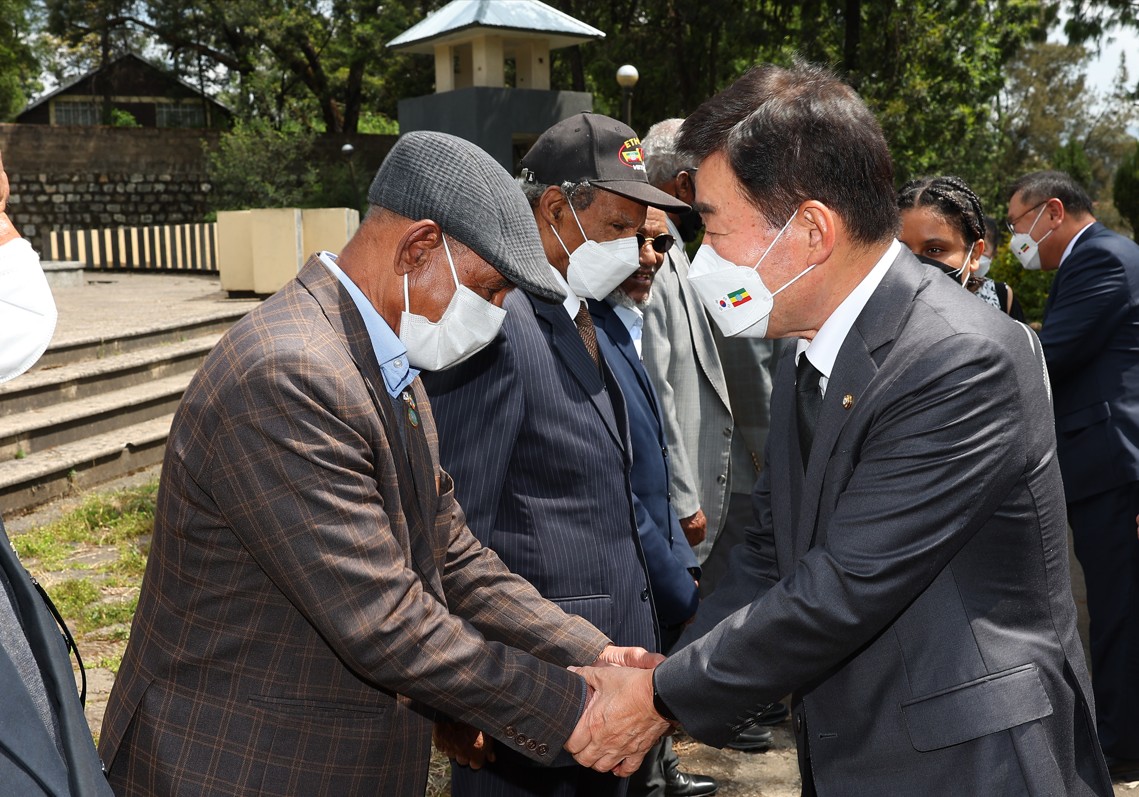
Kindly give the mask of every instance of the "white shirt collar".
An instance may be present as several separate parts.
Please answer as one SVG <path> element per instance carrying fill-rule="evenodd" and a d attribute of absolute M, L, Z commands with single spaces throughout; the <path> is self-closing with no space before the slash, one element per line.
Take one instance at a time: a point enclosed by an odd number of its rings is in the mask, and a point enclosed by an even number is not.
<path fill-rule="evenodd" d="M 812 365 L 821 373 L 820 387 L 824 394 L 839 351 L 855 322 L 890 267 L 901 251 L 903 245 L 895 239 L 876 264 L 825 321 L 813 340 L 799 339 L 796 350 L 795 361 L 797 365 L 800 357 L 805 351 Z"/>
<path fill-rule="evenodd" d="M 566 298 L 563 302 L 563 307 L 569 315 L 571 319 L 575 319 L 580 310 L 581 300 L 569 286 L 562 274 L 551 264 L 549 268 L 556 282 L 562 287 L 566 294 Z"/>
<path fill-rule="evenodd" d="M 1066 260 L 1072 251 L 1076 243 L 1087 229 L 1095 223 L 1094 219 L 1078 231 L 1072 238 L 1063 253 L 1060 260 L 1060 266 Z"/>
<path fill-rule="evenodd" d="M 630 307 L 607 299 L 614 312 L 626 328 L 637 352 L 638 356 L 642 357 L 642 338 L 644 318 L 643 310 L 638 307 Z"/>

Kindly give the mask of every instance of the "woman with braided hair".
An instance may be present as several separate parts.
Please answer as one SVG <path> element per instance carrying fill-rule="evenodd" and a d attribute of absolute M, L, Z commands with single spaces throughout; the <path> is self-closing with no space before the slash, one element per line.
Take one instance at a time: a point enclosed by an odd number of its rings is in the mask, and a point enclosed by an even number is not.
<path fill-rule="evenodd" d="M 962 179 L 954 176 L 938 176 L 911 180 L 899 191 L 898 198 L 902 227 L 899 237 L 902 243 L 924 262 L 936 266 L 975 295 L 1019 321 L 1024 321 L 1023 312 L 1010 287 L 986 277 L 977 277 L 975 273 L 986 253 L 984 210 L 979 198 Z"/>

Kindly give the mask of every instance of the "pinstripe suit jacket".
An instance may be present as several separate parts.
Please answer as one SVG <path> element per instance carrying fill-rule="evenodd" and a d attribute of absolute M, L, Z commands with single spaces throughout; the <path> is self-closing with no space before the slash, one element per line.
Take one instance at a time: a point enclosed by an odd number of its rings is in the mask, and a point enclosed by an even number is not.
<path fill-rule="evenodd" d="M 536 760 L 548 762 L 559 752 L 582 707 L 583 683 L 558 665 L 590 662 L 607 642 L 598 631 L 552 607 L 469 534 L 447 474 L 438 468 L 435 425 L 421 385 L 413 384 L 424 438 L 394 413 L 361 317 L 342 285 L 314 259 L 295 280 L 232 328 L 212 352 L 189 388 L 175 417 L 163 470 L 155 532 L 132 633 L 103 723 L 101 746 L 117 795 L 421 795 L 425 786 L 433 708 L 480 727 Z M 412 454 L 409 461 L 396 425 L 402 423 Z"/>
<path fill-rule="evenodd" d="M 735 478 L 730 469 L 734 426 L 728 387 L 709 321 L 687 281 L 688 260 L 679 242 L 668 254 L 653 283 L 653 301 L 646 307 L 642 342 L 643 362 L 659 396 L 670 457 L 670 491 L 674 508 L 682 519 L 702 508 L 707 518 L 707 537 L 694 548 L 698 561 L 704 562 L 725 522 L 730 480 Z M 754 470 L 748 468 L 742 477 L 749 487 L 754 480 Z"/>
<path fill-rule="evenodd" d="M 495 550 L 512 571 L 524 577 L 566 611 L 584 617 L 618 644 L 656 649 L 655 627 L 646 569 L 638 537 L 629 478 L 627 415 L 621 391 L 607 365 L 603 376 L 590 359 L 574 325 L 562 305 L 542 302 L 517 289 L 506 298 L 507 317 L 496 341 L 461 365 L 423 377 L 439 423 L 442 462 L 455 479 L 457 497 L 466 510 L 469 526 L 482 543 Z"/>

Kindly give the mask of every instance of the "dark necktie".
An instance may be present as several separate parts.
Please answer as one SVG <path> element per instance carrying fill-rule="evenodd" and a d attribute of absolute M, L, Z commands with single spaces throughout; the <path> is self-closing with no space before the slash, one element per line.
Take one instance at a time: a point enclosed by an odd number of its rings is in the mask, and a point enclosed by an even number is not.
<path fill-rule="evenodd" d="M 812 364 L 804 352 L 799 358 L 796 368 L 796 403 L 799 439 L 804 471 L 808 462 L 822 399 L 820 388 L 821 373 Z"/>
<path fill-rule="evenodd" d="M 575 325 L 588 353 L 596 366 L 600 367 L 600 361 L 598 345 L 595 328 L 586 302 L 582 301 L 579 310 L 574 319 Z"/>

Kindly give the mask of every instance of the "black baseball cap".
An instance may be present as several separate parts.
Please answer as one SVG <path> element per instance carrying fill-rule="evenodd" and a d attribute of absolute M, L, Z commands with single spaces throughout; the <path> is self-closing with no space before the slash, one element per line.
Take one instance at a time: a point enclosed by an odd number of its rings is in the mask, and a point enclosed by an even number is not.
<path fill-rule="evenodd" d="M 648 181 L 640 139 L 630 127 L 612 118 L 592 113 L 579 113 L 557 123 L 545 131 L 521 160 L 523 180 L 548 185 L 557 185 L 563 182 L 588 183 L 636 202 L 678 214 L 690 209 L 688 205 L 651 185 Z"/>

